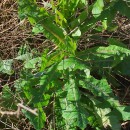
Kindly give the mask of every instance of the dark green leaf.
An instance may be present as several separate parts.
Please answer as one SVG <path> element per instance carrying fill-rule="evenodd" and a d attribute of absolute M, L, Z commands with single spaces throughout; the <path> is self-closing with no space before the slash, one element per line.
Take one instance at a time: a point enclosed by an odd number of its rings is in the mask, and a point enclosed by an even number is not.
<path fill-rule="evenodd" d="M 31 113 L 25 110 L 22 110 L 22 111 L 26 117 L 30 120 L 30 122 L 34 127 L 36 130 L 41 130 L 44 126 L 46 120 L 46 116 L 44 112 L 42 111 L 38 111 L 38 116 L 34 115 Z"/>

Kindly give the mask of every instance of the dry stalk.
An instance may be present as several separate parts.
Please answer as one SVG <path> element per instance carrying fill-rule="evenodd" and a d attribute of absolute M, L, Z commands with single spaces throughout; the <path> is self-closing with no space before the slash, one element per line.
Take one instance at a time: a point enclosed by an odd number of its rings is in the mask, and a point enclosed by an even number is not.
<path fill-rule="evenodd" d="M 24 110 L 28 111 L 33 114 L 37 116 L 38 116 L 38 115 L 37 111 L 36 113 L 37 109 L 32 110 L 32 109 L 28 107 L 23 105 L 22 103 L 18 103 L 17 105 L 18 107 L 16 111 L 2 111 L 0 108 L 0 113 L 1 117 L 5 116 L 3 115 L 12 116 L 16 115 L 17 117 L 18 118 L 21 112 L 19 111 L 22 109 L 26 109 Z"/>

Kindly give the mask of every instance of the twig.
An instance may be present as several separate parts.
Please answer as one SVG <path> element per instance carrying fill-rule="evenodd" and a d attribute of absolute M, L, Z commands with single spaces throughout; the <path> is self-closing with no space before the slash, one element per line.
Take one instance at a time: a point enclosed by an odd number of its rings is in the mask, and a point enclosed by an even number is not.
<path fill-rule="evenodd" d="M 12 112 L 14 111 L 2 111 L 0 108 L 0 114 L 1 116 L 8 115 L 8 116 L 11 115 L 17 115 L 18 118 L 20 113 L 20 108 L 22 108 L 28 111 L 37 116 L 38 116 L 38 113 L 36 113 L 37 110 L 36 109 L 32 110 L 31 108 L 25 106 L 21 103 L 18 103 L 17 106 L 18 106 L 17 111 Z"/>
<path fill-rule="evenodd" d="M 14 111 L 4 111 L 0 110 L 0 114 L 3 116 L 4 115 L 17 115 L 17 111 L 13 112 Z"/>
<path fill-rule="evenodd" d="M 122 99 L 122 103 L 123 102 L 125 98 L 128 94 L 130 90 L 130 87 L 128 87 L 124 96 Z"/>
<path fill-rule="evenodd" d="M 56 47 L 52 49 L 47 55 L 49 55 L 55 50 L 59 47 L 58 46 L 54 46 Z"/>
<path fill-rule="evenodd" d="M 9 127 L 10 128 L 14 130 L 20 130 L 17 128 L 12 127 L 14 126 L 9 125 L 6 123 L 0 120 L 0 122 L 4 124 L 4 125 Z"/>
<path fill-rule="evenodd" d="M 126 30 L 130 29 L 130 24 L 129 24 L 122 26 L 121 29 Z"/>
<path fill-rule="evenodd" d="M 19 102 L 17 106 L 22 108 L 28 111 L 37 116 L 39 115 L 35 112 L 38 110 L 35 109 L 33 110 L 28 107 L 27 107 L 20 103 Z"/>

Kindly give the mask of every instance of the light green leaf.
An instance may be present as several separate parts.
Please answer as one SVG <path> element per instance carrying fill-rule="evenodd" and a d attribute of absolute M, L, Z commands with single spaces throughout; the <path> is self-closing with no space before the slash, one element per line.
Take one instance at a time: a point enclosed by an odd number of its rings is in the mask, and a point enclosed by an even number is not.
<path fill-rule="evenodd" d="M 32 57 L 32 53 L 27 53 L 16 57 L 15 59 L 18 60 L 26 61 L 27 59 L 27 61 L 31 59 Z"/>
<path fill-rule="evenodd" d="M 125 106 L 118 106 L 117 109 L 122 115 L 122 119 L 125 121 L 130 120 L 130 110 L 129 111 L 125 111 Z M 128 108 L 130 109 L 130 107 Z"/>
<path fill-rule="evenodd" d="M 12 68 L 13 63 L 13 59 L 10 59 L 6 60 L 0 60 L 0 72 L 5 73 L 10 75 L 13 74 L 13 66 Z"/>
<path fill-rule="evenodd" d="M 95 16 L 93 17 L 98 17 L 101 13 L 103 10 L 104 4 L 103 0 L 97 0 L 93 7 L 92 12 L 92 14 Z"/>
<path fill-rule="evenodd" d="M 107 19 L 105 19 L 105 21 L 104 19 L 102 23 L 103 27 L 103 30 L 106 30 L 108 26 L 107 25 Z"/>
<path fill-rule="evenodd" d="M 81 36 L 81 32 L 80 29 L 78 29 L 71 35 L 74 37 L 80 37 Z"/>
<path fill-rule="evenodd" d="M 30 68 L 35 68 L 37 63 L 39 63 L 40 65 L 41 61 L 41 57 L 36 57 L 38 58 L 34 58 L 30 60 L 25 62 L 24 67 L 29 69 Z"/>
<path fill-rule="evenodd" d="M 107 116 L 106 115 L 111 112 L 111 109 L 110 108 L 106 108 L 102 109 L 103 108 L 97 108 L 96 111 L 97 109 L 97 113 L 100 117 L 102 121 L 102 125 L 106 128 L 108 125 L 109 127 L 110 122 L 109 121 L 109 117 Z"/>
<path fill-rule="evenodd" d="M 43 33 L 43 27 L 41 25 L 37 24 L 37 25 L 33 27 L 32 31 L 34 34 Z"/>

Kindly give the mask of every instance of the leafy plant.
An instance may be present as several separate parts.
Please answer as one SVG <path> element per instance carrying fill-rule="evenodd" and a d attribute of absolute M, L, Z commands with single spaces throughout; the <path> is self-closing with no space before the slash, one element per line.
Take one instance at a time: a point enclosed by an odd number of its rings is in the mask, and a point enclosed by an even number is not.
<path fill-rule="evenodd" d="M 16 89 L 22 90 L 23 92 L 21 96 L 24 100 L 32 109 L 36 108 L 38 115 L 36 116 L 29 112 L 24 110 L 23 112 L 33 125 L 36 130 L 40 130 L 46 126 L 46 120 L 49 120 L 50 123 L 48 127 L 50 129 L 65 129 L 69 130 L 84 129 L 89 125 L 97 130 L 110 127 L 113 130 L 120 130 L 120 120 L 129 120 L 130 116 L 129 111 L 125 111 L 125 106 L 120 105 L 117 98 L 113 93 L 110 84 L 112 84 L 109 79 L 109 75 L 114 74 L 118 74 L 129 75 L 128 71 L 130 60 L 130 50 L 122 43 L 115 39 L 111 38 L 106 40 L 108 46 L 97 46 L 81 51 L 77 51 L 78 42 L 81 37 L 86 31 L 95 30 L 96 24 L 97 22 L 101 21 L 101 29 L 97 29 L 100 31 L 108 31 L 113 19 L 118 11 L 129 18 L 128 12 L 129 8 L 125 1 L 117 0 L 112 1 L 102 0 L 97 0 L 90 6 L 86 0 L 81 0 L 64 1 L 66 0 L 56 1 L 51 0 L 47 3 L 43 1 L 44 6 L 39 6 L 35 0 L 19 0 L 19 17 L 22 19 L 27 18 L 33 26 L 32 32 L 35 34 L 39 33 L 43 33 L 46 38 L 50 40 L 55 44 L 56 48 L 54 52 L 50 53 L 46 50 L 41 57 L 36 57 L 25 60 L 23 56 L 28 55 L 32 57 L 28 52 L 15 58 L 18 60 L 24 59 L 25 63 L 20 78 L 19 87 L 15 85 Z M 94 74 L 98 74 L 99 80 Z M 121 9 L 118 5 L 124 6 Z M 48 3 L 48 7 L 44 5 Z"/>

